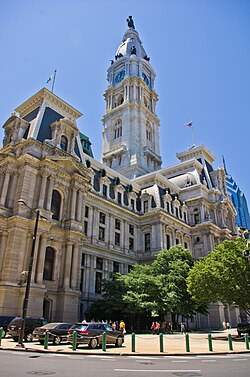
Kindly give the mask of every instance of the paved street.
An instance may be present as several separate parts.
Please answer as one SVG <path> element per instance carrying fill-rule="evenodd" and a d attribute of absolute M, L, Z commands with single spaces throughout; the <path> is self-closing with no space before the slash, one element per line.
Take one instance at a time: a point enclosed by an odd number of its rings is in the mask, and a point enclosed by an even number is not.
<path fill-rule="evenodd" d="M 171 356 L 155 357 L 129 356 L 125 357 L 117 356 L 86 355 L 74 354 L 63 355 L 51 353 L 45 354 L 36 354 L 28 352 L 20 352 L 6 351 L 2 350 L 0 353 L 1 377 L 26 377 L 30 375 L 64 377 L 72 376 L 77 377 L 83 376 L 94 377 L 142 377 L 147 376 L 152 377 L 156 376 L 211 377 L 245 377 L 249 376 L 250 362 L 250 354 L 218 356 L 219 355 L 203 356 Z"/>

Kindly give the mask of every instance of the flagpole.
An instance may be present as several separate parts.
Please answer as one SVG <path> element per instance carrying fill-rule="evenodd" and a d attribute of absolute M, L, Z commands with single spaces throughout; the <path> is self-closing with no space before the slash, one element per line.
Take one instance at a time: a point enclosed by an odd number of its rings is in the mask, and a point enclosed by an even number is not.
<path fill-rule="evenodd" d="M 191 128 L 192 130 L 192 134 L 193 146 L 197 145 L 195 143 L 195 137 L 193 123 Z"/>
<path fill-rule="evenodd" d="M 54 87 L 56 75 L 57 70 L 55 68 L 54 72 L 52 86 L 52 94 L 54 90 Z"/>

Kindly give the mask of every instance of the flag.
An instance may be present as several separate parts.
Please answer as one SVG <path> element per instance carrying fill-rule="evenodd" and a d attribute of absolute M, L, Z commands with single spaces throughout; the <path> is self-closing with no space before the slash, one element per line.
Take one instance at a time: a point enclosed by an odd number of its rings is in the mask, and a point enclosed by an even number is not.
<path fill-rule="evenodd" d="M 46 83 L 48 83 L 52 80 L 53 76 L 52 74 L 47 80 Z"/>
<path fill-rule="evenodd" d="M 190 127 L 192 127 L 192 121 L 190 122 L 185 124 L 185 126 Z"/>

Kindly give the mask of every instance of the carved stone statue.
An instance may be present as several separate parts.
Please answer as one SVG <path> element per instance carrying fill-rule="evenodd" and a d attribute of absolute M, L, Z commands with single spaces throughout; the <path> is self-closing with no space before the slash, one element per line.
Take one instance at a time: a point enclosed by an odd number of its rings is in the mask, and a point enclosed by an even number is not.
<path fill-rule="evenodd" d="M 126 21 L 127 21 L 128 27 L 131 28 L 135 29 L 134 22 L 132 18 L 132 16 L 129 16 Z"/>
<path fill-rule="evenodd" d="M 136 55 L 136 48 L 137 47 L 133 46 L 131 48 L 131 55 L 134 55 L 132 54 Z"/>

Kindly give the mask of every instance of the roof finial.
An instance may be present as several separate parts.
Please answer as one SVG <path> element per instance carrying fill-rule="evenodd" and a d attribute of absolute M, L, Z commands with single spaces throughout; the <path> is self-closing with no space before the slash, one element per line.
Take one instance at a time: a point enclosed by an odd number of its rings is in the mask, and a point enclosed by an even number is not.
<path fill-rule="evenodd" d="M 227 172 L 225 160 L 224 155 L 222 155 L 223 160 L 223 164 L 226 175 L 227 173 Z"/>
<path fill-rule="evenodd" d="M 129 28 L 131 28 L 135 29 L 134 22 L 132 18 L 132 16 L 128 16 L 127 21 L 126 19 Z"/>

